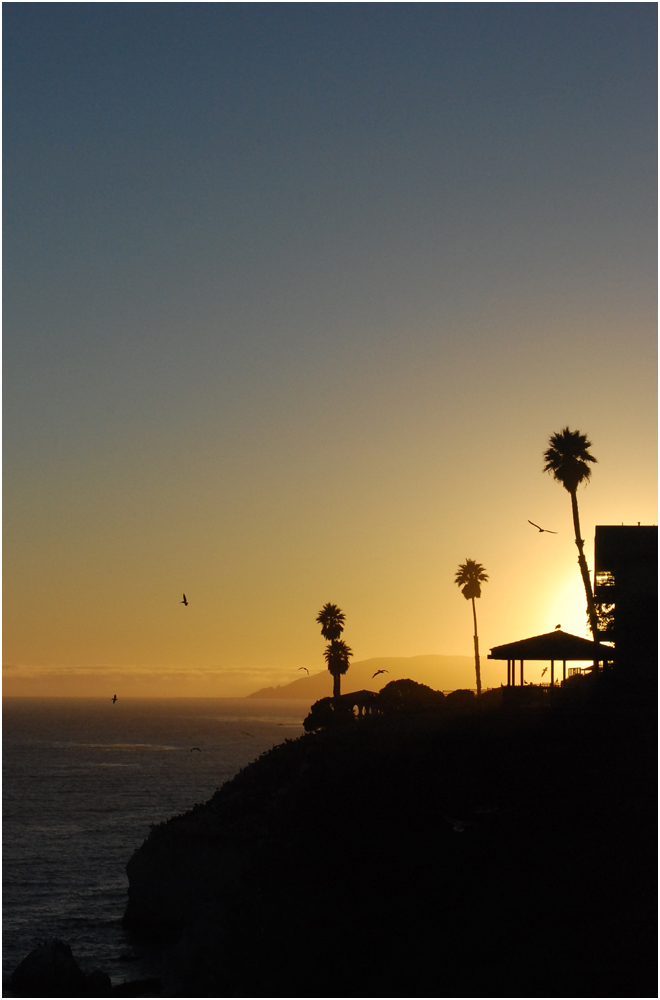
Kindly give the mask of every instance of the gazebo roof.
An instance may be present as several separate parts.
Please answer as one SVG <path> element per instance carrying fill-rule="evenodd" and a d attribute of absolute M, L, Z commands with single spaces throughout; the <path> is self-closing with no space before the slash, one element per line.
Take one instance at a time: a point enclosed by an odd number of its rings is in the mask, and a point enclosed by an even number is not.
<path fill-rule="evenodd" d="M 520 640 L 492 648 L 488 655 L 488 659 L 515 660 L 594 660 L 613 659 L 613 648 L 556 629 L 548 633 Z"/>

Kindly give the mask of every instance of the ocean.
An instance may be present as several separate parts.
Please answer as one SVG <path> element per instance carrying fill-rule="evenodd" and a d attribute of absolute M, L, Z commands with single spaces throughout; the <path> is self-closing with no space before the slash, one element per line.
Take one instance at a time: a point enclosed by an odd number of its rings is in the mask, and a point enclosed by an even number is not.
<path fill-rule="evenodd" d="M 68 942 L 85 973 L 98 967 L 109 974 L 114 984 L 157 975 L 158 956 L 132 941 L 120 924 L 127 898 L 126 862 L 148 835 L 150 827 L 209 799 L 220 786 L 271 746 L 300 735 L 310 702 L 260 699 L 118 699 L 60 699 L 4 698 L 3 703 L 3 968 L 4 996 L 10 996 L 6 979 L 40 938 L 58 937 Z"/>

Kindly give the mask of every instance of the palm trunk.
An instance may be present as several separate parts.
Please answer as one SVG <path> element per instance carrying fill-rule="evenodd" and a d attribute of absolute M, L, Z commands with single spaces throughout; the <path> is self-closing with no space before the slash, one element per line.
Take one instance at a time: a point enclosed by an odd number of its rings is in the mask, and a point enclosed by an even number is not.
<path fill-rule="evenodd" d="M 575 535 L 575 540 L 579 555 L 578 560 L 585 591 L 587 604 L 587 611 L 591 630 L 594 641 L 598 642 L 598 621 L 587 563 L 584 555 L 583 542 L 581 535 L 578 506 L 577 500 L 576 491 L 570 491 Z"/>
<path fill-rule="evenodd" d="M 337 702 L 341 695 L 340 687 L 341 679 L 341 674 L 337 673 L 333 675 L 333 698 Z"/>
<path fill-rule="evenodd" d="M 477 696 L 481 696 L 481 682 L 480 665 L 479 648 L 477 628 L 477 623 L 475 599 L 476 598 L 472 597 L 472 602 L 474 625 L 474 641 L 475 663 L 477 690 Z"/>

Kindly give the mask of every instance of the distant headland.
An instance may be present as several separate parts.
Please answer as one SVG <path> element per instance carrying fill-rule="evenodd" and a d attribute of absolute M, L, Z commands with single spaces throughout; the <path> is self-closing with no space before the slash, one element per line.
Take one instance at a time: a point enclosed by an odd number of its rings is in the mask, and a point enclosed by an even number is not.
<path fill-rule="evenodd" d="M 421 655 L 412 657 L 377 657 L 351 663 L 350 669 L 345 676 L 344 685 L 345 693 L 369 688 L 378 690 L 392 680 L 408 678 L 430 686 L 437 690 L 449 690 L 472 687 L 474 679 L 474 659 L 470 656 Z M 312 701 L 332 694 L 332 678 L 327 669 L 322 669 L 317 673 L 298 678 L 288 684 L 263 688 L 246 697 L 254 698 L 308 699 Z M 501 682 L 501 667 L 492 666 L 492 671 L 498 672 L 497 685 Z M 377 671 L 382 671 L 377 678 L 373 676 Z"/>

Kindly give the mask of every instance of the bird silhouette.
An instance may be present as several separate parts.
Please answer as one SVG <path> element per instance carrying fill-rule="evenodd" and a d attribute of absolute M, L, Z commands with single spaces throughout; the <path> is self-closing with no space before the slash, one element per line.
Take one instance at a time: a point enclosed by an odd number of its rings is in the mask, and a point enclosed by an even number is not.
<path fill-rule="evenodd" d="M 468 827 L 472 825 L 469 821 L 462 820 L 449 817 L 444 817 L 445 821 L 449 823 L 452 827 L 455 833 L 463 833 Z"/>
<path fill-rule="evenodd" d="M 202 752 L 200 747 L 194 747 L 192 749 L 191 747 L 191 752 L 195 751 Z"/>
<path fill-rule="evenodd" d="M 383 668 L 378 670 L 372 675 L 372 679 L 376 677 L 379 674 L 386 673 L 384 672 L 389 672 L 389 670 Z"/>
<path fill-rule="evenodd" d="M 180 603 L 184 604 L 184 606 L 188 606 L 188 602 L 185 593 L 183 595 L 183 599 Z"/>
<path fill-rule="evenodd" d="M 309 672 L 308 668 L 304 667 L 299 667 L 298 670 L 304 670 L 309 676 Z"/>
<path fill-rule="evenodd" d="M 556 531 L 552 531 L 549 529 L 544 529 L 528 519 L 528 523 L 537 528 L 539 532 L 543 532 L 556 534 L 557 532 Z"/>
<path fill-rule="evenodd" d="M 555 627 L 555 630 L 561 629 L 561 624 L 557 624 Z"/>
<path fill-rule="evenodd" d="M 118 701 L 116 693 L 113 697 L 112 702 L 114 704 Z"/>
<path fill-rule="evenodd" d="M 547 671 L 548 667 L 544 668 L 542 672 L 541 677 L 543 677 Z"/>

